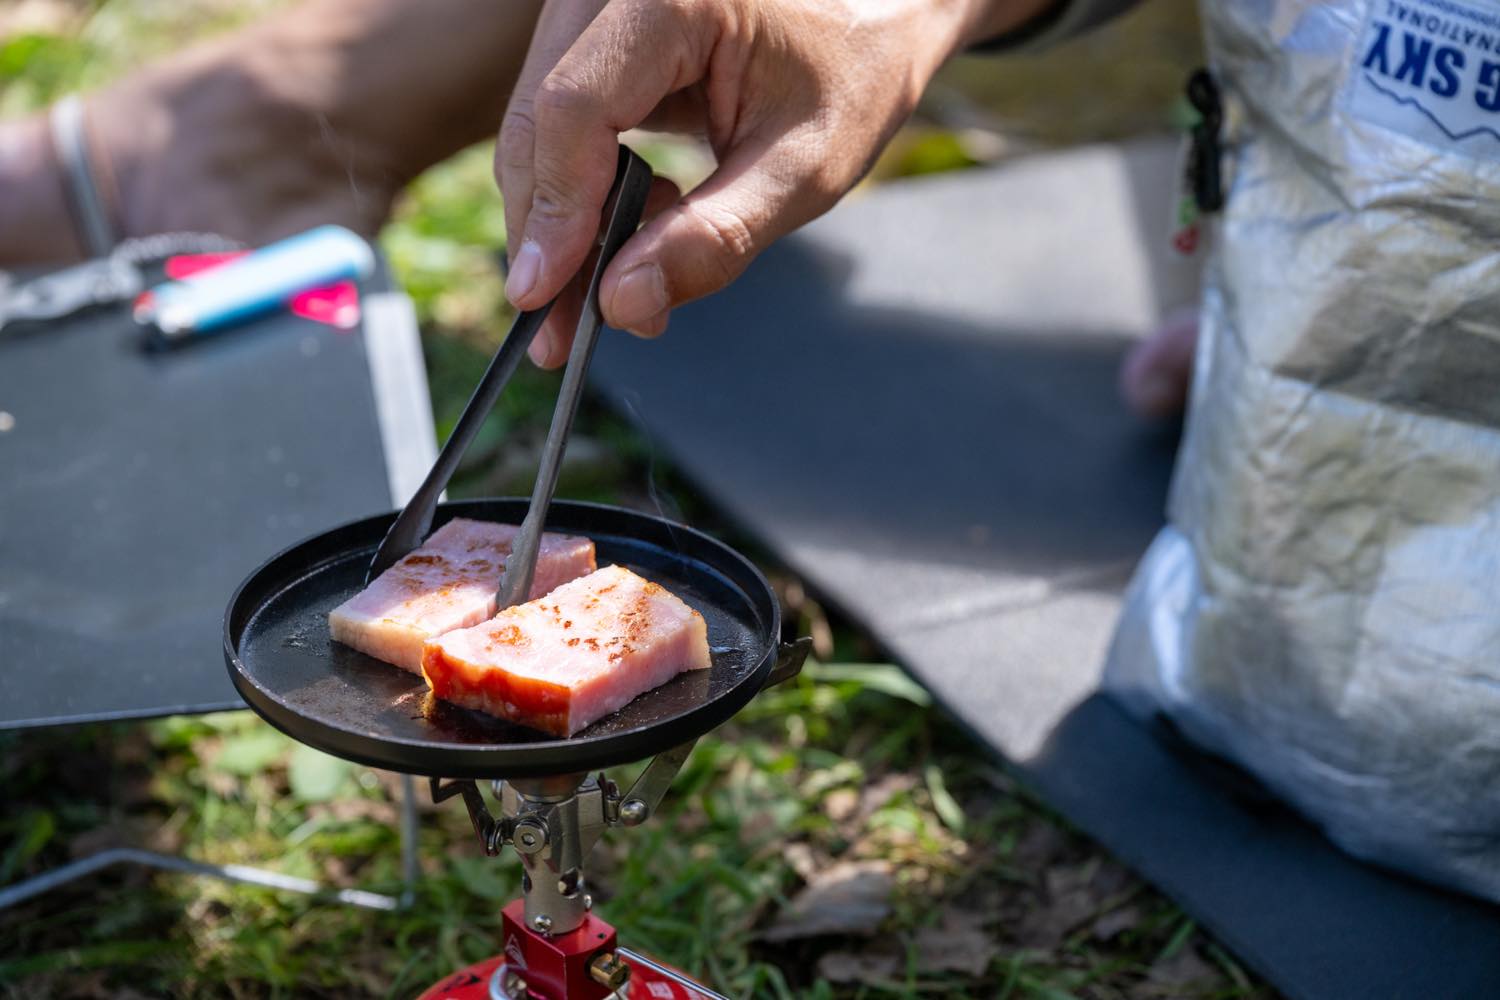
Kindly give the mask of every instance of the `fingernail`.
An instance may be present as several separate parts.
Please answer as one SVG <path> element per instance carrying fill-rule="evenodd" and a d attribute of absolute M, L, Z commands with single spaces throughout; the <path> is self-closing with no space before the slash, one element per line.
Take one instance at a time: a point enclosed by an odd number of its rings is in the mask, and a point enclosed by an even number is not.
<path fill-rule="evenodd" d="M 528 354 L 533 363 L 539 367 L 545 367 L 550 355 L 550 336 L 546 330 L 539 330 L 528 348 Z"/>
<path fill-rule="evenodd" d="M 658 337 L 666 331 L 670 314 L 670 310 L 663 310 L 655 316 L 645 321 L 626 327 L 629 332 L 640 337 L 649 338 Z"/>
<path fill-rule="evenodd" d="M 620 327 L 634 330 L 639 329 L 665 311 L 668 304 L 663 274 L 659 266 L 654 263 L 643 263 L 631 268 L 618 282 L 610 303 L 611 320 Z"/>
<path fill-rule="evenodd" d="M 531 291 L 535 287 L 541 268 L 541 252 L 534 240 L 524 239 L 510 268 L 505 287 L 506 297 L 517 306 Z M 532 351 L 536 351 L 536 344 L 542 341 L 533 341 Z"/>

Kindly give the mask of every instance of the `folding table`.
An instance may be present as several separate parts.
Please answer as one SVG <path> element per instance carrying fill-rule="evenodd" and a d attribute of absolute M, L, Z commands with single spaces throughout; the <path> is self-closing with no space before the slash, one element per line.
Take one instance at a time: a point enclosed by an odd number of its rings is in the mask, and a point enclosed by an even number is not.
<path fill-rule="evenodd" d="M 0 575 L 0 729 L 20 729 L 242 708 L 223 667 L 222 622 L 228 597 L 247 573 L 270 554 L 322 529 L 404 503 L 432 463 L 436 442 L 413 306 L 381 273 L 363 288 L 361 326 L 345 331 L 281 312 L 173 350 L 149 350 L 125 306 L 95 310 L 66 319 L 0 328 Z M 318 888 L 309 882 L 239 867 L 222 868 L 130 849 L 111 850 L 0 891 L 0 908 L 115 862 L 139 862 L 305 892 Z M 403 826 L 408 874 L 413 870 L 412 805 L 408 786 Z M 345 891 L 344 901 L 387 907 L 394 901 L 371 893 Z"/>

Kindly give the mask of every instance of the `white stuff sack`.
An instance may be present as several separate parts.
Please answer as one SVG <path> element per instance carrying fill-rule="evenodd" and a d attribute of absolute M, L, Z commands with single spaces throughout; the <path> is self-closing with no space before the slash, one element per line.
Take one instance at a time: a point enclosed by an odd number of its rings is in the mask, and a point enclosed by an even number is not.
<path fill-rule="evenodd" d="M 1187 427 L 1164 529 L 1137 571 L 1110 656 L 1108 685 L 1141 713 L 1165 712 L 1193 740 L 1242 764 L 1355 855 L 1500 901 L 1500 0 L 1207 0 L 1205 14 L 1212 67 L 1226 96 L 1226 206 L 1217 227 Z"/>

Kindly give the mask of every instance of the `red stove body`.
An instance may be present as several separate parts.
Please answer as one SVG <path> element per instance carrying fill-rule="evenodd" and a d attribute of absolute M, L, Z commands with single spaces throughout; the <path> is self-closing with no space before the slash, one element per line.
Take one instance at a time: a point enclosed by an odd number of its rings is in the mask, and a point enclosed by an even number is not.
<path fill-rule="evenodd" d="M 610 924 L 590 914 L 577 930 L 552 937 L 528 930 L 523 921 L 523 901 L 515 900 L 503 910 L 505 952 L 450 975 L 421 994 L 419 1000 L 605 1000 L 614 996 L 626 1000 L 723 1000 L 720 994 L 691 983 L 687 978 L 645 958 L 615 948 L 615 930 Z M 630 969 L 627 983 L 617 991 L 594 980 L 588 964 L 605 955 L 614 955 Z M 510 992 L 518 984 L 508 978 L 512 974 L 526 985 L 517 992 Z"/>

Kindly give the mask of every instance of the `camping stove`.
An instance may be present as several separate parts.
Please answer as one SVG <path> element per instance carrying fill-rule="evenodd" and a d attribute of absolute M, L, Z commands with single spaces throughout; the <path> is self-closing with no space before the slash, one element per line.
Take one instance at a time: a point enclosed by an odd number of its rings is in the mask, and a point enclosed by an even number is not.
<path fill-rule="evenodd" d="M 720 995 L 662 964 L 617 946 L 615 929 L 592 912 L 593 902 L 584 872 L 584 861 L 606 827 L 640 825 L 653 814 L 696 740 L 657 755 L 625 793 L 602 772 L 596 776 L 566 775 L 492 782 L 502 816 L 492 816 L 474 780 L 446 781 L 430 779 L 434 802 L 461 795 L 487 855 L 495 856 L 509 843 L 523 862 L 523 897 L 503 907 L 503 953 L 451 975 L 421 994 L 423 1000 L 713 1000 Z"/>
<path fill-rule="evenodd" d="M 547 528 L 592 538 L 600 564 L 626 565 L 689 603 L 704 618 L 712 655 L 709 669 L 687 671 L 570 738 L 560 739 L 489 716 L 429 701 L 425 680 L 332 641 L 327 632 L 328 613 L 365 587 L 372 560 L 401 514 L 382 514 L 333 529 L 273 556 L 240 584 L 225 615 L 224 659 L 237 692 L 270 723 L 302 742 L 345 759 L 406 774 L 429 776 L 435 802 L 461 795 L 487 855 L 513 845 L 523 863 L 523 898 L 505 907 L 503 953 L 446 979 L 423 994 L 430 998 L 508 998 L 512 1000 L 695 1000 L 716 995 L 657 963 L 616 946 L 614 928 L 593 914 L 584 861 L 606 827 L 642 824 L 654 811 L 696 740 L 730 718 L 760 691 L 798 674 L 811 640 L 781 641 L 781 610 L 768 580 L 748 559 L 702 532 L 620 508 L 557 501 L 548 508 Z M 492 499 L 442 503 L 431 515 L 446 520 L 458 516 L 515 525 L 530 517 L 526 500 Z M 598 770 L 653 759 L 626 792 Z M 475 781 L 496 778 L 500 817 L 492 816 Z"/>
<path fill-rule="evenodd" d="M 557 475 L 599 329 L 598 285 L 611 257 L 637 228 L 651 185 L 651 168 L 628 148 L 621 147 L 598 252 L 585 272 L 592 274 L 531 498 L 441 502 L 442 491 L 552 305 L 520 314 L 492 360 L 433 467 L 404 509 L 333 528 L 272 556 L 239 585 L 225 614 L 224 653 L 231 680 L 249 705 L 284 732 L 314 747 L 371 766 L 430 776 L 435 801 L 461 794 L 488 855 L 511 843 L 522 858 L 524 898 L 504 909 L 504 954 L 426 992 L 429 997 L 488 996 L 518 1000 L 601 1000 L 608 997 L 712 996 L 701 987 L 615 947 L 613 929 L 593 915 L 582 863 L 606 826 L 643 823 L 655 808 L 697 738 L 730 718 L 760 690 L 799 671 L 808 642 L 782 643 L 780 606 L 765 576 L 741 554 L 702 532 L 623 508 L 553 501 Z M 423 542 L 432 528 L 461 515 L 519 527 L 497 588 L 497 607 L 508 608 L 529 594 L 543 528 L 589 537 L 600 565 L 624 565 L 694 608 L 710 645 L 707 669 L 687 670 L 579 732 L 560 738 L 456 707 L 413 710 L 430 702 L 425 680 L 334 641 L 328 629 L 329 614 Z M 643 759 L 657 755 L 624 795 L 606 776 L 586 777 L 592 770 Z M 502 816 L 497 820 L 487 810 L 474 780 L 497 777 Z M 460 779 L 445 786 L 437 774 Z"/>

